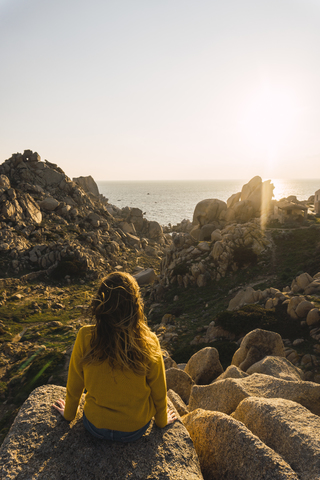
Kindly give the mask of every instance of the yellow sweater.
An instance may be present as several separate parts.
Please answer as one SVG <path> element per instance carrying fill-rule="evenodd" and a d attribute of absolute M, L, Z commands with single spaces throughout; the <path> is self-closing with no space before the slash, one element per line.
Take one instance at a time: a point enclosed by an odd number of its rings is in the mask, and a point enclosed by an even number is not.
<path fill-rule="evenodd" d="M 149 365 L 149 369 L 146 375 L 137 375 L 131 371 L 112 370 L 107 361 L 100 364 L 81 365 L 81 360 L 90 348 L 90 342 L 94 326 L 85 326 L 80 329 L 77 336 L 71 358 L 69 368 L 67 386 L 67 391 L 64 416 L 67 420 L 71 420 L 75 417 L 80 398 L 85 388 L 87 390 L 84 411 L 87 418 L 95 427 L 129 432 L 141 429 L 154 415 L 157 426 L 164 427 L 167 423 L 167 410 L 166 383 L 164 365 L 158 340 L 159 354 L 157 362 Z"/>

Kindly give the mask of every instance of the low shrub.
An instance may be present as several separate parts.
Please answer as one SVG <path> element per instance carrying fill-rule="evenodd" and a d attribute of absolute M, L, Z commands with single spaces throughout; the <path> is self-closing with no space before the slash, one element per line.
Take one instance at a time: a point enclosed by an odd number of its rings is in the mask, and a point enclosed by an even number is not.
<path fill-rule="evenodd" d="M 257 260 L 258 260 L 257 254 L 253 251 L 251 247 L 242 245 L 244 246 L 238 246 L 234 249 L 233 254 L 233 259 L 234 263 L 239 267 L 237 268 L 242 268 L 245 266 L 252 266 L 257 264 Z"/>
<path fill-rule="evenodd" d="M 66 275 L 75 276 L 82 276 L 86 271 L 86 264 L 75 258 L 71 256 L 67 256 L 69 257 L 64 257 L 53 271 L 51 275 L 54 280 L 62 280 Z"/>
<path fill-rule="evenodd" d="M 185 262 L 181 262 L 174 267 L 173 271 L 173 275 L 185 275 L 189 272 L 189 268 Z"/>
<path fill-rule="evenodd" d="M 250 305 L 246 305 L 238 310 L 221 312 L 215 319 L 215 324 L 230 332 L 235 334 L 238 337 L 243 336 L 253 330 L 258 328 L 278 333 L 284 338 L 293 339 L 302 336 L 306 333 L 306 329 L 301 325 L 299 320 L 295 320 L 288 316 L 287 311 L 287 305 L 280 304 L 272 309 L 266 309 L 260 305 L 254 304 Z"/>

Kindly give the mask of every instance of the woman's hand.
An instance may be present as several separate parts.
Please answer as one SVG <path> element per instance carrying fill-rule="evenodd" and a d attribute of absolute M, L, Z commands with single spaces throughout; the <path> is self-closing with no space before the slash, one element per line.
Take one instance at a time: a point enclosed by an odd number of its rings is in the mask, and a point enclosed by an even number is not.
<path fill-rule="evenodd" d="M 52 407 L 55 408 L 64 418 L 65 401 L 61 399 L 60 399 L 56 401 L 56 404 L 53 404 Z"/>
<path fill-rule="evenodd" d="M 167 424 L 171 424 L 172 423 L 176 420 L 177 420 L 177 417 L 174 411 L 173 410 L 169 410 L 169 407 L 167 410 Z"/>

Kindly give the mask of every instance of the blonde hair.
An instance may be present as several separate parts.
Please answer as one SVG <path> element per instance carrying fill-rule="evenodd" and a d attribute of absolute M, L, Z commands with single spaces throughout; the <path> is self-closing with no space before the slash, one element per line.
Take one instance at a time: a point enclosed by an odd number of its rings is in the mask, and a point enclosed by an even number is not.
<path fill-rule="evenodd" d="M 93 318 L 95 318 L 95 326 L 89 351 L 82 360 L 83 363 L 100 363 L 107 360 L 112 368 L 129 369 L 139 375 L 143 375 L 147 372 L 149 361 L 156 360 L 160 354 L 157 342 L 148 327 L 144 313 L 144 306 L 137 281 L 129 274 L 122 272 L 114 272 L 104 278 L 91 305 Z"/>

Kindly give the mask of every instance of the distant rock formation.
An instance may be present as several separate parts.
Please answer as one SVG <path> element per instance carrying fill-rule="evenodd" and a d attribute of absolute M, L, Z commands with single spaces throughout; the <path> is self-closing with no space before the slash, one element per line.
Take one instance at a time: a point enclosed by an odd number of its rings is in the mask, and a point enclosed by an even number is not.
<path fill-rule="evenodd" d="M 203 200 L 196 205 L 193 217 L 193 225 L 200 229 L 207 225 L 213 224 L 215 228 L 219 228 L 223 227 L 227 224 L 234 222 L 239 223 L 246 223 L 256 218 L 260 218 L 261 216 L 270 214 L 274 187 L 270 180 L 262 182 L 261 177 L 256 176 L 242 187 L 242 191 L 232 195 L 226 202 L 216 199 L 209 199 Z"/>
<path fill-rule="evenodd" d="M 260 226 L 259 221 L 242 224 L 231 224 L 220 230 L 212 224 L 201 227 L 194 227 L 190 233 L 172 233 L 172 244 L 167 248 L 166 253 L 161 262 L 161 278 L 159 282 L 162 286 L 173 284 L 186 287 L 190 285 L 201 287 L 205 286 L 210 280 L 219 280 L 226 276 L 228 272 L 233 272 L 241 268 L 256 262 L 259 255 L 271 247 L 271 243 Z M 210 226 L 210 230 L 204 229 Z"/>
<path fill-rule="evenodd" d="M 99 197 L 99 190 L 97 185 L 91 175 L 87 176 L 82 176 L 73 178 L 73 181 L 83 188 L 86 193 L 89 193 Z"/>
<path fill-rule="evenodd" d="M 163 287 L 173 284 L 186 287 L 190 285 L 204 286 L 211 280 L 219 280 L 226 276 L 228 272 L 233 272 L 256 262 L 259 256 L 271 247 L 271 242 L 266 235 L 263 227 L 267 216 L 273 214 L 272 201 L 274 187 L 269 180 L 262 182 L 261 177 L 256 176 L 243 186 L 242 191 L 231 196 L 226 202 L 216 199 L 206 199 L 199 202 L 195 207 L 192 224 L 185 220 L 175 227 L 171 227 L 172 233 L 172 242 L 161 262 L 161 276 L 159 283 Z M 155 290 L 154 294 L 155 300 L 159 299 L 159 294 Z"/>

